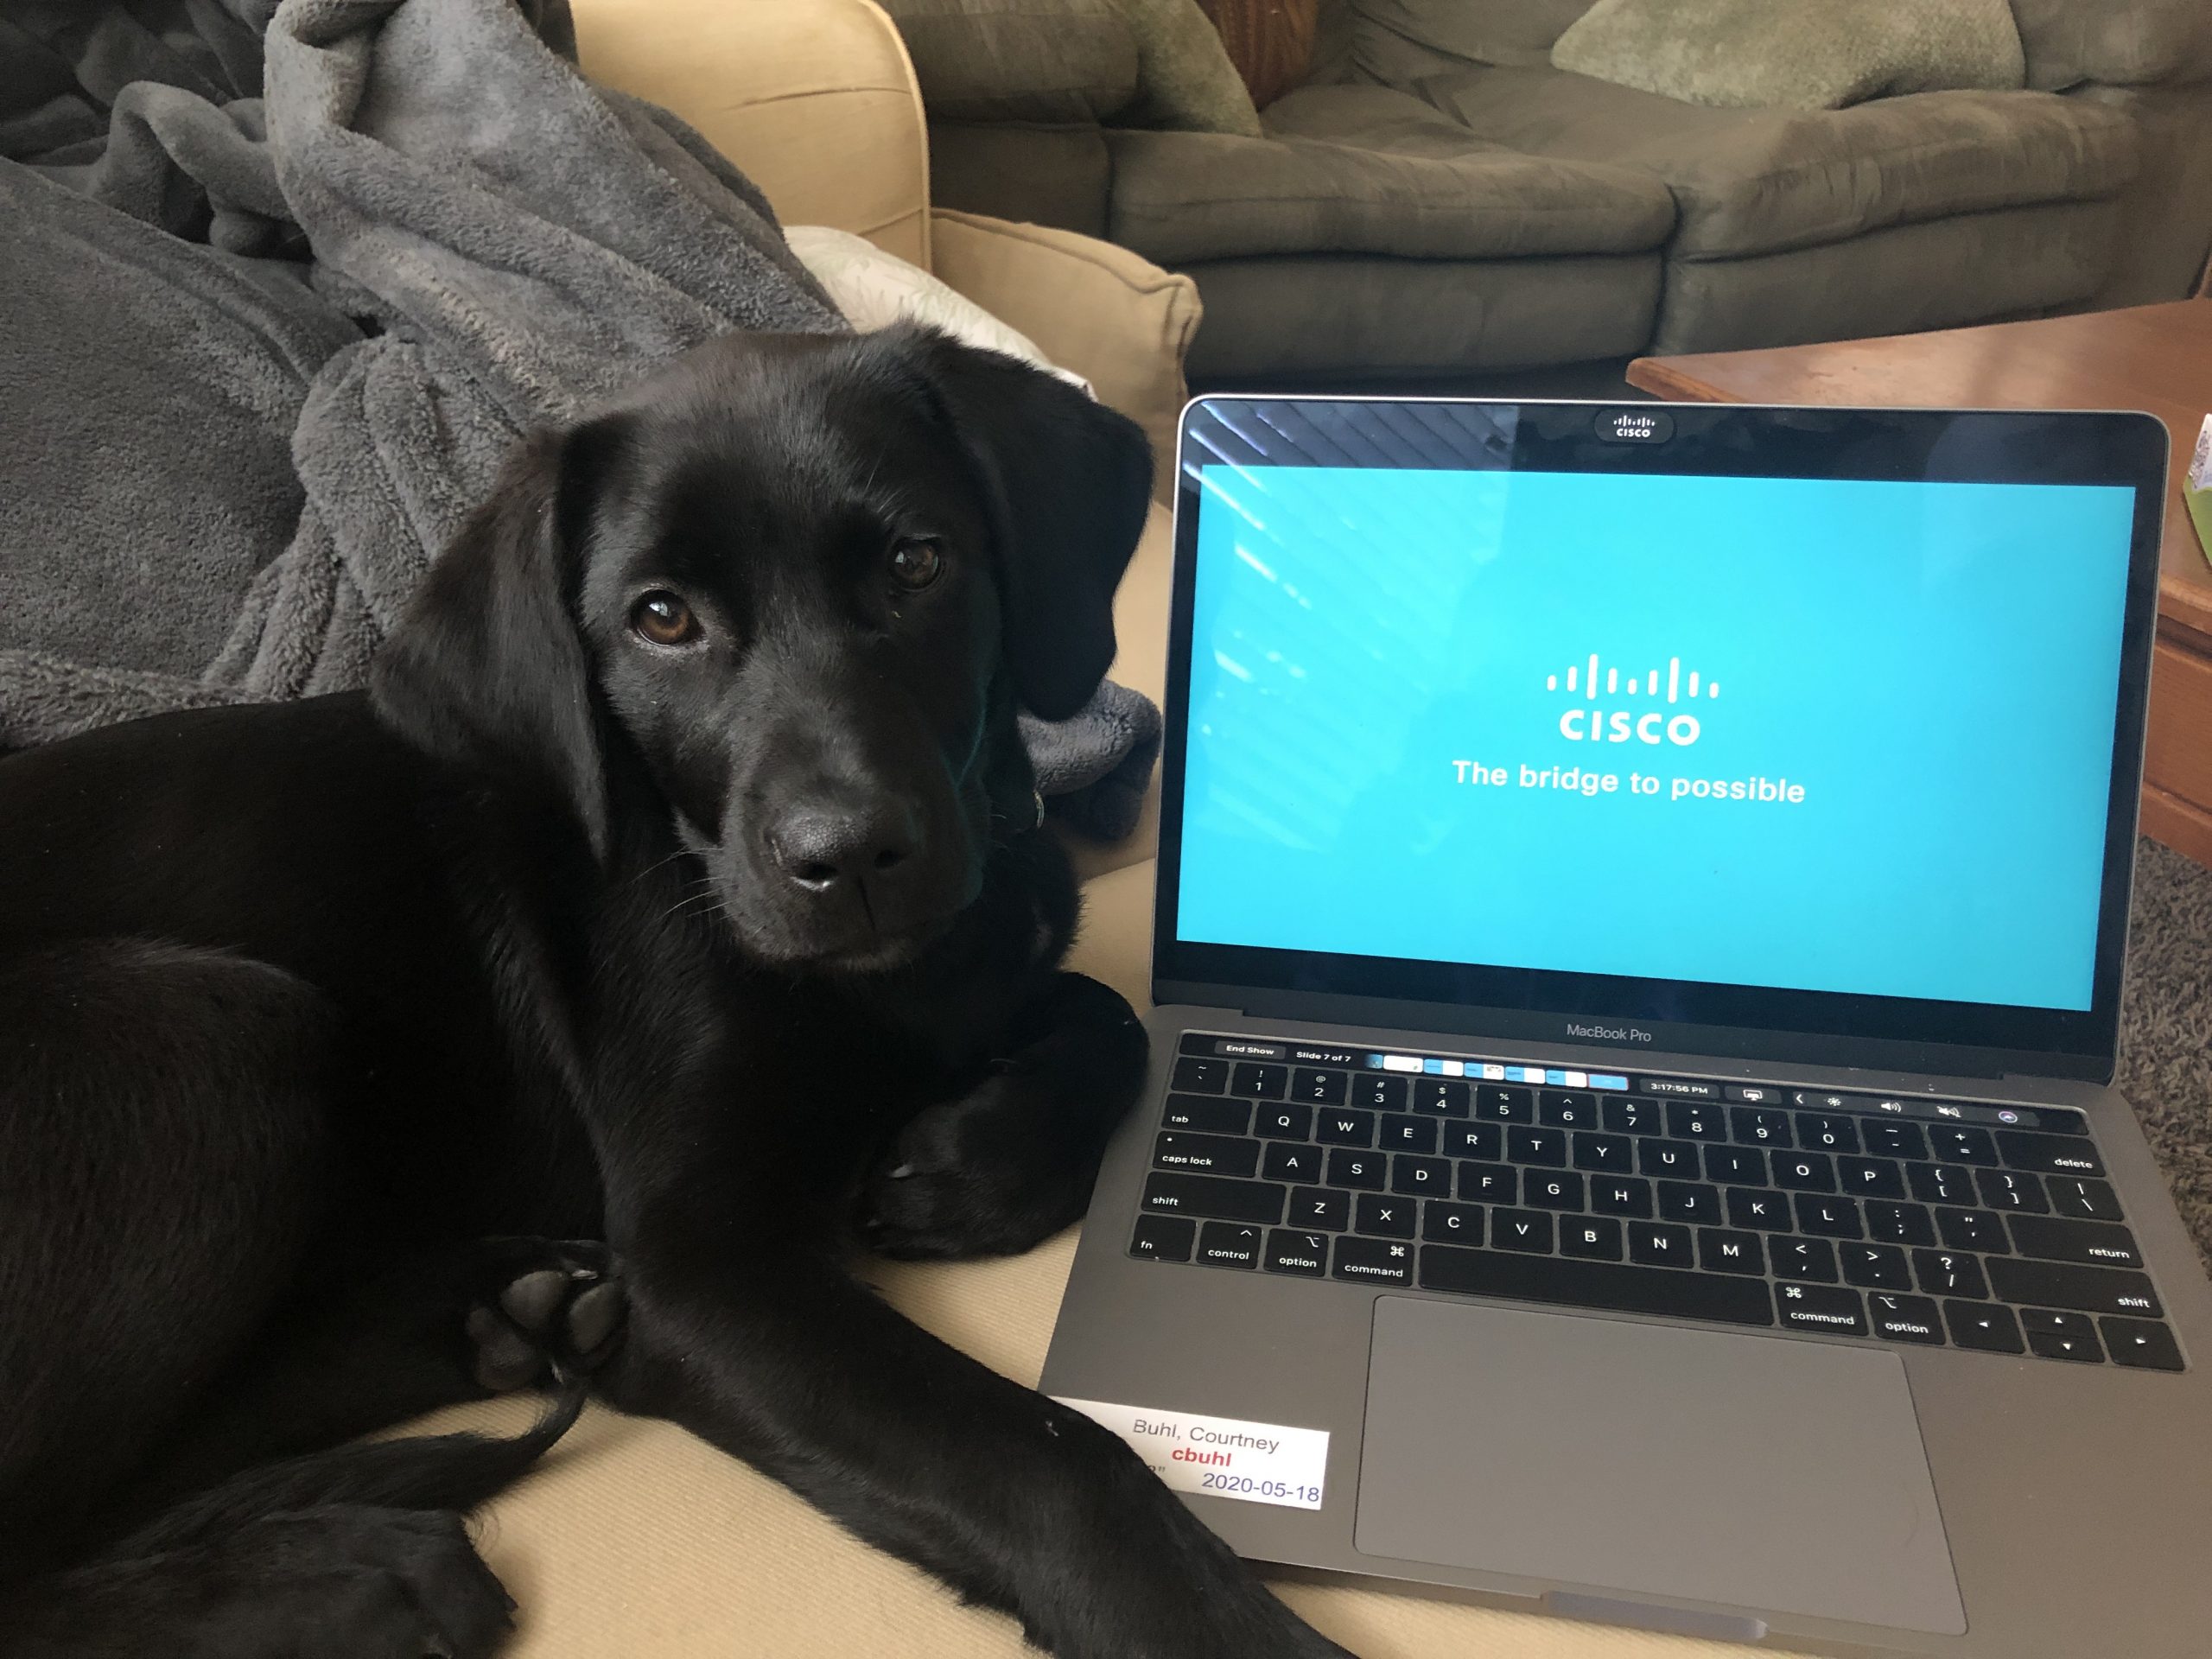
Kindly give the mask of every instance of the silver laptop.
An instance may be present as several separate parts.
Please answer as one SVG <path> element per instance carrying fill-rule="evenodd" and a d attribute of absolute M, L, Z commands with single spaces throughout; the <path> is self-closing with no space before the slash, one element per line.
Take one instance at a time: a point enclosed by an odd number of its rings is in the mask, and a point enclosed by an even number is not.
<path fill-rule="evenodd" d="M 1259 1561 L 1806 1652 L 2144 1658 L 2212 1652 L 2212 1295 L 2113 1074 L 2167 443 L 2147 416 L 1257 398 L 1201 399 L 1184 416 L 1154 967 L 1154 1077 L 1106 1160 L 1046 1364 L 1043 1387 L 1121 1433 L 1237 1550 Z"/>

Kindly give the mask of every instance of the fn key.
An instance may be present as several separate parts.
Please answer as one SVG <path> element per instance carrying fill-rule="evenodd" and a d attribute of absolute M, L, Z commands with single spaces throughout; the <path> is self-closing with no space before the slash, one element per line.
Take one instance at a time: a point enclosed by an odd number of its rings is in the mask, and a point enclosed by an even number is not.
<path fill-rule="evenodd" d="M 1186 1262 L 1191 1258 L 1195 1236 L 1195 1224 L 1188 1219 L 1169 1216 L 1147 1215 L 1138 1217 L 1129 1247 L 1129 1255 L 1139 1259 Z"/>

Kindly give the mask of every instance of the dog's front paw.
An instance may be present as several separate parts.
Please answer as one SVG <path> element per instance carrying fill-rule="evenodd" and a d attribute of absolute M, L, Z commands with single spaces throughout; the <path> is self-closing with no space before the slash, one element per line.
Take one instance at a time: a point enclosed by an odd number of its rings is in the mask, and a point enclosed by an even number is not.
<path fill-rule="evenodd" d="M 1076 1125 L 1062 1121 L 1033 1076 L 1018 1070 L 994 1076 L 963 1098 L 925 1109 L 908 1123 L 862 1185 L 857 1209 L 861 1241 L 879 1254 L 902 1258 L 943 1258 L 1021 1252 L 1080 1218 L 1096 1177 L 1099 1148 Z"/>
<path fill-rule="evenodd" d="M 592 1241 L 505 1238 L 485 1242 L 492 1278 L 486 1297 L 467 1313 L 464 1326 L 474 1351 L 472 1370 L 480 1387 L 503 1393 L 537 1384 L 550 1369 L 557 1375 L 588 1372 L 601 1366 L 615 1349 L 627 1305 L 617 1258 L 605 1245 Z"/>

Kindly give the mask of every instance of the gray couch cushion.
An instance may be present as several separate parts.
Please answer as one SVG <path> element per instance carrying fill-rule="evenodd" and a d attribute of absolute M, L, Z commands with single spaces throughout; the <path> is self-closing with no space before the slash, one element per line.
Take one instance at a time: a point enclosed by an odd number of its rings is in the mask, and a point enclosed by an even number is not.
<path fill-rule="evenodd" d="M 2054 91 L 2087 81 L 2132 86 L 2166 81 L 2193 82 L 2212 79 L 2212 4 L 2206 0 L 2012 0 L 2027 56 L 2029 84 Z"/>
<path fill-rule="evenodd" d="M 1114 160 L 1113 239 L 1163 264 L 1265 254 L 1330 252 L 1453 258 L 1641 251 L 1659 245 L 1673 225 L 1674 206 L 1665 188 L 1639 171 L 1516 153 L 1478 142 L 1414 99 L 1382 88 L 1348 86 L 1304 89 L 1270 106 L 1268 121 L 1276 137 L 1255 140 L 1215 135 L 1109 132 Z"/>
<path fill-rule="evenodd" d="M 1559 35 L 1588 10 L 1593 0 L 1350 0 L 1360 35 L 1371 39 L 1378 29 L 1467 61 L 1487 64 L 1535 66 L 1545 64 Z"/>
<path fill-rule="evenodd" d="M 1139 40 L 1110 0 L 1056 0 L 1047 8 L 1027 0 L 884 0 L 906 46 L 931 119 L 973 122 L 1000 120 L 1067 122 L 1103 120 L 1128 109 L 1139 93 Z"/>
<path fill-rule="evenodd" d="M 2138 166 L 2134 133 L 2124 114 L 2040 92 L 1948 92 L 1897 97 L 1831 112 L 1707 108 L 1552 69 L 1465 67 L 1429 77 L 1421 90 L 1480 139 L 1543 157 L 1620 162 L 1653 174 L 1673 190 L 1681 218 L 1670 252 L 1680 258 L 1724 258 L 1837 242 L 1878 228 L 2036 203 L 2112 198 L 2125 188 Z"/>

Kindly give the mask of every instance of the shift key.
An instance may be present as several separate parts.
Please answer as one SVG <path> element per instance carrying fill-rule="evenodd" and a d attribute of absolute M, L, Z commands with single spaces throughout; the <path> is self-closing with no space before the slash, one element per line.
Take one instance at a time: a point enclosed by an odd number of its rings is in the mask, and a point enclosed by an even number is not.
<path fill-rule="evenodd" d="M 2004 1302 L 2056 1309 L 2136 1317 L 2160 1317 L 2163 1311 L 2148 1276 L 2140 1273 L 2020 1258 L 1991 1256 L 1984 1262 L 1993 1294 Z"/>
<path fill-rule="evenodd" d="M 1281 1222 L 1286 1189 L 1266 1182 L 1156 1171 L 1147 1179 L 1141 1208 L 1147 1212 L 1183 1215 L 1255 1224 L 1274 1224 Z"/>

